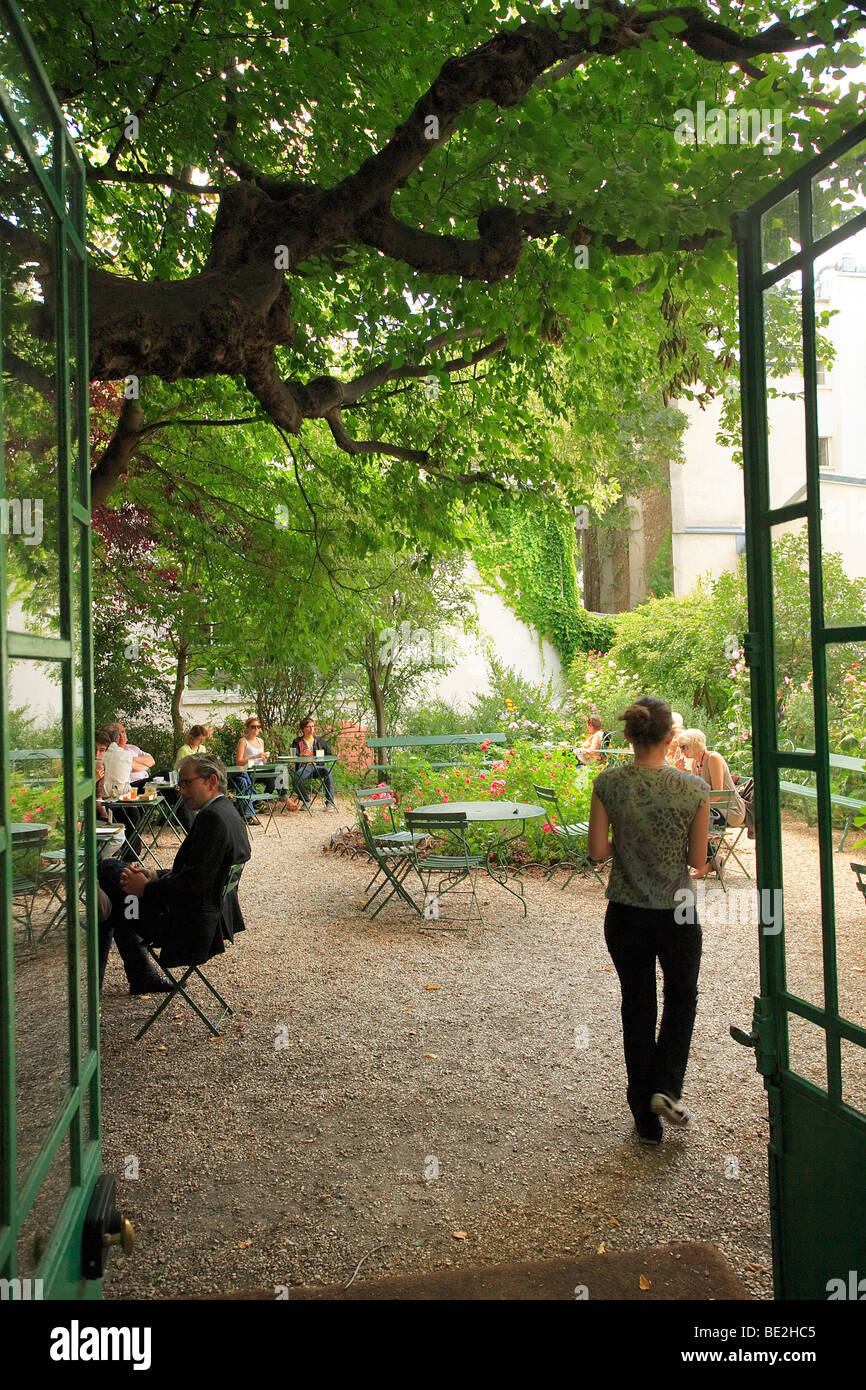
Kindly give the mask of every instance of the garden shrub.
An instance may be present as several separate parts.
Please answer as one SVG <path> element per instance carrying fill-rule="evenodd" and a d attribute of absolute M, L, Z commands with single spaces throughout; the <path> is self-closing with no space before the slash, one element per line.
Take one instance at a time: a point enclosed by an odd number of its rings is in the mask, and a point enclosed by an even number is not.
<path fill-rule="evenodd" d="M 410 753 L 396 756 L 393 782 L 402 812 L 420 805 L 461 801 L 500 800 L 539 804 L 534 785 L 553 787 L 557 792 L 564 815 L 569 822 L 588 820 L 592 783 L 600 767 L 587 768 L 576 763 L 573 749 L 561 746 L 545 749 L 526 741 L 519 741 L 507 749 L 493 744 L 468 754 L 458 767 L 434 770 L 427 758 Z M 531 857 L 540 862 L 558 857 L 563 853 L 556 837 L 547 826 L 546 817 L 526 823 L 525 844 Z M 470 842 L 478 849 L 490 842 L 503 826 L 470 826 Z M 374 825 L 375 832 L 387 828 L 387 816 L 383 811 Z M 492 760 L 492 766 L 482 767 L 484 760 Z"/>

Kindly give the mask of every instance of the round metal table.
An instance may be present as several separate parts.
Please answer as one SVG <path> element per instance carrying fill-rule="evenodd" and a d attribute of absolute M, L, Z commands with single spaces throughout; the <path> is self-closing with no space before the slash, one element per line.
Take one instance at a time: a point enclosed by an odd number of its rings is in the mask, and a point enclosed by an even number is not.
<path fill-rule="evenodd" d="M 497 799 L 481 801 L 452 801 L 423 805 L 412 808 L 413 812 L 423 815 L 452 814 L 465 814 L 469 824 L 494 824 L 502 822 L 520 827 L 515 834 L 506 834 L 501 830 L 497 836 L 493 837 L 485 848 L 485 868 L 490 877 L 523 903 L 524 915 L 526 910 L 522 881 L 517 873 L 509 874 L 508 866 L 501 857 L 505 847 L 521 837 L 524 832 L 526 821 L 547 815 L 545 808 L 531 803 L 520 803 Z M 520 884 L 520 894 L 508 886 L 509 875 Z"/>
<path fill-rule="evenodd" d="M 458 814 L 465 814 L 469 823 L 524 821 L 548 814 L 543 807 L 530 803 L 520 803 L 496 799 L 488 801 L 450 801 L 412 807 L 413 811 L 425 815 L 434 815 L 439 813 Z"/>

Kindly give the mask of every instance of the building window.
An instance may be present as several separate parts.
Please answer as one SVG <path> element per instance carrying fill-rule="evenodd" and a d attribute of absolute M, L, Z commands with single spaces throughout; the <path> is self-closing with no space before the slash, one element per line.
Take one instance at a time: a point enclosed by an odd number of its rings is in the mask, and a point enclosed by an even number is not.
<path fill-rule="evenodd" d="M 818 443 L 818 455 L 819 469 L 824 470 L 832 469 L 833 466 L 830 445 L 830 438 L 827 436 L 819 436 Z"/>
<path fill-rule="evenodd" d="M 816 366 L 816 378 L 818 386 L 827 386 L 827 370 L 823 362 L 817 359 Z"/>

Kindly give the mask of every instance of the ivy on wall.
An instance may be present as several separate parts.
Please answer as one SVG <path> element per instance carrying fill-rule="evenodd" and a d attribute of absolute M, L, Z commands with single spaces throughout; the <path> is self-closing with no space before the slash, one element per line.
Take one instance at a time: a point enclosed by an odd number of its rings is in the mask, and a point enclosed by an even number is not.
<path fill-rule="evenodd" d="M 574 522 L 570 512 L 534 511 L 510 508 L 504 517 L 495 539 L 488 534 L 473 541 L 472 554 L 481 576 L 519 618 L 534 628 L 555 645 L 566 669 L 578 651 L 606 651 L 613 639 L 614 628 L 611 620 L 587 612 L 582 605 L 577 583 Z"/>

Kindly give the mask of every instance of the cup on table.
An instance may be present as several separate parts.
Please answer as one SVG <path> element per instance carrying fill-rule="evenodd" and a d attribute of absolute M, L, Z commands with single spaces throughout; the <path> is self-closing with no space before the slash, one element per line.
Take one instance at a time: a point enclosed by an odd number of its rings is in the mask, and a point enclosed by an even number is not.
<path fill-rule="evenodd" d="M 323 759 L 325 755 L 323 750 L 315 750 L 315 755 L 317 759 Z"/>

